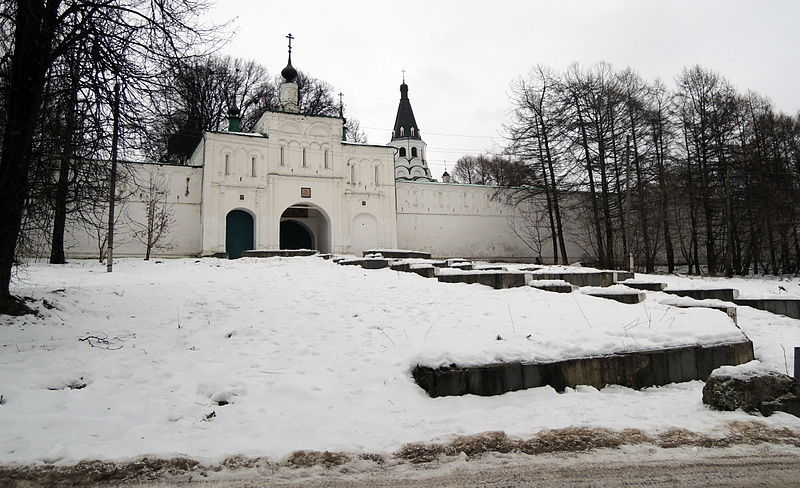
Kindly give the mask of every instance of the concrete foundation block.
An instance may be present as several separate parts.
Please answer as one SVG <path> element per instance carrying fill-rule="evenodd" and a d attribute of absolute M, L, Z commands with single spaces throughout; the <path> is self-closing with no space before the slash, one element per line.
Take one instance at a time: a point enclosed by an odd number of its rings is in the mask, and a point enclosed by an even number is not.
<path fill-rule="evenodd" d="M 431 254 L 426 252 L 407 250 L 376 249 L 375 249 L 372 249 L 363 251 L 363 256 L 365 257 L 371 254 L 381 254 L 384 258 L 403 259 L 414 258 L 427 259 L 431 259 Z"/>
<path fill-rule="evenodd" d="M 655 352 L 650 354 L 649 358 L 650 362 L 650 366 L 652 373 L 652 384 L 655 386 L 662 386 L 671 383 L 668 366 L 668 357 L 666 352 Z"/>
<path fill-rule="evenodd" d="M 531 288 L 532 287 L 540 290 L 558 293 L 570 293 L 578 289 L 578 287 L 574 285 L 570 284 L 560 285 L 542 285 L 536 284 L 535 280 L 530 283 Z"/>
<path fill-rule="evenodd" d="M 366 269 L 381 269 L 389 267 L 391 261 L 387 259 L 375 258 L 368 258 L 370 259 L 365 259 L 361 261 L 361 266 Z"/>
<path fill-rule="evenodd" d="M 503 375 L 503 371 L 502 367 L 479 367 L 467 369 L 466 375 L 467 393 L 483 396 L 491 396 L 504 393 Z"/>
<path fill-rule="evenodd" d="M 543 379 L 541 369 L 541 365 L 537 364 L 522 364 L 523 389 L 532 388 L 543 386 L 546 384 Z"/>
<path fill-rule="evenodd" d="M 311 256 L 317 254 L 317 251 L 313 250 L 294 250 L 285 249 L 281 250 L 247 250 L 242 252 L 242 257 L 268 258 L 271 257 L 294 257 Z"/>
<path fill-rule="evenodd" d="M 467 371 L 463 369 L 441 369 L 435 371 L 435 382 L 437 390 L 437 396 L 456 396 L 468 393 L 467 382 Z"/>
<path fill-rule="evenodd" d="M 503 391 L 516 391 L 524 388 L 523 371 L 522 363 L 510 363 L 502 365 L 503 387 Z"/>
<path fill-rule="evenodd" d="M 739 293 L 737 289 L 726 289 L 722 288 L 718 289 L 670 289 L 668 288 L 662 291 L 665 293 L 693 298 L 698 300 L 711 299 L 715 299 L 732 302 L 738 297 Z"/>
<path fill-rule="evenodd" d="M 618 293 L 603 293 L 593 292 L 586 295 L 613 300 L 621 303 L 628 304 L 636 304 L 640 303 L 646 299 L 646 293 L 628 293 L 624 294 Z"/>
<path fill-rule="evenodd" d="M 559 391 L 580 385 L 590 385 L 599 388 L 609 384 L 616 384 L 637 389 L 699 379 L 705 380 L 712 371 L 722 365 L 742 364 L 753 359 L 753 345 L 749 340 L 738 343 L 703 347 L 696 346 L 620 354 L 600 357 L 573 359 L 548 363 L 504 363 L 462 368 L 456 367 L 433 369 L 419 366 L 414 369 L 413 376 L 419 385 L 431 396 L 461 395 L 470 393 L 484 396 L 501 394 L 505 392 L 548 385 Z"/>
<path fill-rule="evenodd" d="M 633 283 L 624 282 L 620 283 L 632 288 L 647 291 L 662 291 L 668 286 L 664 283 L 659 283 L 655 282 L 651 283 Z"/>

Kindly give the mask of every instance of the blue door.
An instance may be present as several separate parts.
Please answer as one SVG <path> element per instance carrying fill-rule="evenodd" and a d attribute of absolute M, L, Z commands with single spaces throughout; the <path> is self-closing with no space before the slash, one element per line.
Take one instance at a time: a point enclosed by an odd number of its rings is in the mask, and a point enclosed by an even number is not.
<path fill-rule="evenodd" d="M 226 251 L 230 259 L 235 259 L 241 257 L 243 251 L 253 249 L 254 242 L 253 217 L 248 213 L 241 210 L 234 210 L 229 212 L 226 218 Z"/>

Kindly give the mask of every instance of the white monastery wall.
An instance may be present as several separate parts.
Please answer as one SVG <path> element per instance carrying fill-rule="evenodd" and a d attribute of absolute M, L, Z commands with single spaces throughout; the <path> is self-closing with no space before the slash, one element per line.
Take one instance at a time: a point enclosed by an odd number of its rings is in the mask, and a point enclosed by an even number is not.
<path fill-rule="evenodd" d="M 201 249 L 199 221 L 202 195 L 202 184 L 203 168 L 194 166 L 163 165 L 125 162 L 119 166 L 121 176 L 117 191 L 119 195 L 128 196 L 116 205 L 116 212 L 114 255 L 120 257 L 145 255 L 146 246 L 135 234 L 146 221 L 147 189 L 152 175 L 163 193 L 160 199 L 171 211 L 173 220 L 169 228 L 169 234 L 153 252 L 154 256 L 189 256 L 199 254 Z M 107 226 L 108 206 L 100 206 L 92 216 L 92 223 L 88 224 L 74 216 L 70 216 L 65 234 L 65 251 L 68 258 L 95 257 L 99 255 L 99 240 L 105 239 Z"/>
<path fill-rule="evenodd" d="M 456 257 L 500 260 L 535 261 L 538 254 L 524 241 L 532 242 L 524 228 L 531 225 L 513 205 L 507 204 L 501 189 L 490 186 L 451 183 L 405 182 L 397 181 L 397 207 L 398 247 L 429 252 L 435 257 Z M 571 238 L 576 234 L 571 223 L 566 222 L 565 239 L 569 258 L 575 262 L 581 253 Z M 553 263 L 552 241 L 542 239 L 541 248 L 542 262 Z M 547 233 L 547 221 L 540 221 L 543 236 Z"/>
<path fill-rule="evenodd" d="M 494 197 L 498 188 L 488 186 L 419 182 L 403 182 L 397 181 L 397 194 L 398 247 L 429 252 L 435 257 L 450 257 L 534 260 L 535 256 L 522 240 L 514 235 L 508 221 L 514 218 L 514 208 Z"/>

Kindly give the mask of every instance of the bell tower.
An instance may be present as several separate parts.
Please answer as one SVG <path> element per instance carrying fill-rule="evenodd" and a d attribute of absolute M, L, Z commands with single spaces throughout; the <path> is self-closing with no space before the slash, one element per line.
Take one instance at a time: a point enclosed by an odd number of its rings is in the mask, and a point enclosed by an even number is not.
<path fill-rule="evenodd" d="M 420 131 L 415 119 L 408 95 L 408 86 L 405 81 L 405 71 L 403 71 L 403 79 L 400 89 L 401 96 L 393 129 L 390 145 L 399 149 L 395 161 L 395 179 L 409 181 L 433 181 L 426 160 L 426 143 L 422 140 Z"/>
<path fill-rule="evenodd" d="M 281 75 L 284 81 L 279 85 L 279 93 L 280 107 L 282 111 L 295 113 L 299 112 L 299 90 L 296 81 L 298 74 L 297 70 L 292 66 L 291 57 L 292 48 L 291 43 L 294 38 L 290 32 L 286 37 L 289 41 L 288 50 L 288 62 L 285 68 L 281 71 Z"/>

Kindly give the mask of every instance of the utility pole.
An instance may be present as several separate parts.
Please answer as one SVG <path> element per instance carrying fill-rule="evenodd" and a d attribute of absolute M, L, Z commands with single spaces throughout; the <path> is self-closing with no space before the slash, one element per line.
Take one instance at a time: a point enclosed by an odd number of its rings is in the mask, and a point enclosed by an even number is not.
<path fill-rule="evenodd" d="M 107 269 L 109 273 L 113 271 L 113 248 L 114 230 L 115 202 L 116 196 L 115 192 L 117 173 L 117 160 L 119 132 L 119 118 L 120 90 L 119 83 L 116 83 L 114 87 L 113 116 L 112 142 L 111 153 L 111 168 L 109 196 L 108 236 Z"/>
<path fill-rule="evenodd" d="M 628 271 L 632 273 L 635 271 L 634 260 L 634 256 L 632 251 L 631 232 L 631 221 L 630 217 L 631 203 L 630 165 L 630 135 L 626 135 L 625 161 L 626 181 L 625 221 L 625 238 L 627 245 L 629 254 L 628 257 Z"/>

